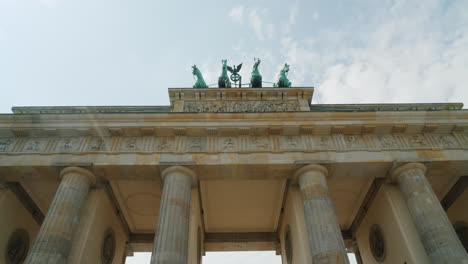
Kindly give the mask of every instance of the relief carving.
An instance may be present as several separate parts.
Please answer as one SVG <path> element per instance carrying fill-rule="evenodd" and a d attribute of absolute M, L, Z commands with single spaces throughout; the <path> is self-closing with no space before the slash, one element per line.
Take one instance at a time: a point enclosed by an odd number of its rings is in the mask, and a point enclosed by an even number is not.
<path fill-rule="evenodd" d="M 77 151 L 79 147 L 79 139 L 75 138 L 64 138 L 59 141 L 56 147 L 56 151 L 63 152 Z"/>
<path fill-rule="evenodd" d="M 108 147 L 110 139 L 106 139 L 98 137 L 93 137 L 89 145 L 88 150 L 93 151 L 101 151 L 108 150 Z"/>
<path fill-rule="evenodd" d="M 130 151 L 132 151 L 141 150 L 141 148 L 139 142 L 139 138 L 135 137 L 129 137 L 124 139 L 121 146 L 121 150 Z"/>
<path fill-rule="evenodd" d="M 0 142 L 0 152 L 7 152 L 14 141 L 13 139 L 8 138 L 6 139 L 1 139 Z"/>
<path fill-rule="evenodd" d="M 188 140 L 188 151 L 202 151 L 203 149 L 204 138 L 200 137 L 189 137 Z"/>
<path fill-rule="evenodd" d="M 255 150 L 265 150 L 269 148 L 268 138 L 259 136 L 254 136 L 252 137 L 251 138 L 251 142 L 254 149 Z"/>
<path fill-rule="evenodd" d="M 357 135 L 349 135 L 345 136 L 346 143 L 349 149 L 350 148 L 361 148 L 365 147 L 364 142 L 361 136 Z"/>
<path fill-rule="evenodd" d="M 156 142 L 156 150 L 161 151 L 168 151 L 170 150 L 172 146 L 172 142 L 166 137 L 160 137 L 162 138 L 158 138 Z"/>
<path fill-rule="evenodd" d="M 423 135 L 412 135 L 407 138 L 409 143 L 411 147 L 425 147 L 429 146 L 428 142 L 427 141 L 424 137 Z"/>
<path fill-rule="evenodd" d="M 42 139 L 30 139 L 26 144 L 24 148 L 24 151 L 27 152 L 39 152 L 44 150 L 46 142 Z"/>
<path fill-rule="evenodd" d="M 226 138 L 220 140 L 222 140 L 221 147 L 220 151 L 235 151 L 236 149 L 236 138 L 230 137 Z"/>
<path fill-rule="evenodd" d="M 396 141 L 393 137 L 394 136 L 382 135 L 378 135 L 377 138 L 381 147 L 386 148 L 398 148 L 398 145 Z"/>
<path fill-rule="evenodd" d="M 332 141 L 330 136 L 319 136 L 317 137 L 313 137 L 313 142 L 316 147 L 320 149 L 332 148 L 333 146 Z"/>
<path fill-rule="evenodd" d="M 295 150 L 301 148 L 302 145 L 299 140 L 300 140 L 300 138 L 296 136 L 284 136 L 280 138 L 284 149 L 291 149 Z"/>
<path fill-rule="evenodd" d="M 435 139 L 438 144 L 443 147 L 454 147 L 457 145 L 454 137 L 450 135 L 437 135 L 433 137 L 435 138 Z"/>
<path fill-rule="evenodd" d="M 299 106 L 297 101 L 230 101 L 208 102 L 198 102 L 185 101 L 183 112 L 274 112 L 295 111 L 299 111 Z"/>

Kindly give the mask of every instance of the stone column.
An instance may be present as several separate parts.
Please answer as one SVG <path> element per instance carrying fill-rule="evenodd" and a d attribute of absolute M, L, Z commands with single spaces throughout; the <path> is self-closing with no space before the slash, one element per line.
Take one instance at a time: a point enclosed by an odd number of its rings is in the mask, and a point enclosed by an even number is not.
<path fill-rule="evenodd" d="M 158 220 L 152 253 L 151 264 L 186 264 L 188 256 L 189 222 L 190 212 L 191 187 L 196 183 L 196 177 L 194 172 L 187 168 L 179 166 L 173 166 L 166 169 L 162 172 L 162 176 L 164 184 L 161 200 Z"/>
<path fill-rule="evenodd" d="M 294 176 L 298 178 L 299 185 L 303 198 L 304 212 L 308 234 L 308 238 L 313 264 L 338 264 L 349 263 L 347 256 L 345 247 L 336 215 L 332 202 L 328 195 L 328 188 L 326 178 L 328 173 L 326 168 L 320 165 L 308 165 L 298 170 Z"/>
<path fill-rule="evenodd" d="M 457 236 L 448 218 L 425 175 L 426 167 L 420 163 L 409 163 L 395 169 L 391 174 L 392 180 L 397 182 L 403 195 L 425 250 L 429 257 L 431 263 L 443 264 L 456 263 L 468 263 L 468 256 Z"/>
<path fill-rule="evenodd" d="M 78 225 L 80 218 L 80 211 L 84 204 L 90 187 L 96 183 L 96 177 L 90 172 L 82 168 L 74 167 L 67 167 L 61 171 L 60 175 L 62 180 L 51 204 L 38 234 L 35 242 L 25 262 L 29 264 L 61 264 L 66 263 L 70 252 L 72 241 L 74 231 Z"/>

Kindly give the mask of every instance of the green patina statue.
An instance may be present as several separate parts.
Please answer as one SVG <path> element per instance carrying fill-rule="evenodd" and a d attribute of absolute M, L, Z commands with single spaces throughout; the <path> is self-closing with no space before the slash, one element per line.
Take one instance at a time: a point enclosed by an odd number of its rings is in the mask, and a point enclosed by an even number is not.
<path fill-rule="evenodd" d="M 208 86 L 206 84 L 200 71 L 196 66 L 197 65 L 193 65 L 192 68 L 192 74 L 197 77 L 197 81 L 196 82 L 193 86 L 193 88 L 208 88 Z"/>
<path fill-rule="evenodd" d="M 261 61 L 259 58 L 254 58 L 254 63 L 252 71 L 251 79 L 250 80 L 250 87 L 257 88 L 261 88 L 262 86 L 262 77 L 260 73 L 259 72 L 258 67 Z"/>
<path fill-rule="evenodd" d="M 287 87 L 291 87 L 292 84 L 287 77 L 287 75 L 289 71 L 289 66 L 286 62 L 278 75 L 278 79 L 277 83 L 274 84 L 274 87 L 282 88 Z"/>
<path fill-rule="evenodd" d="M 221 75 L 218 79 L 218 87 L 221 88 L 231 88 L 231 83 L 229 78 L 227 74 L 227 60 L 222 60 L 222 71 Z"/>

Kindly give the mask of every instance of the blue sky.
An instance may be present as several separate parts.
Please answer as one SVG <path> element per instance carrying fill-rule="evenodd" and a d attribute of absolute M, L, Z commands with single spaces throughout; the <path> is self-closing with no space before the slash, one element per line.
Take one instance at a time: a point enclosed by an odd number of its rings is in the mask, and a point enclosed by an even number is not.
<path fill-rule="evenodd" d="M 282 64 L 287 62 L 291 65 L 289 77 L 294 86 L 316 86 L 313 103 L 370 103 L 425 102 L 468 102 L 468 0 L 443 1 L 431 0 L 383 0 L 329 1 L 307 0 L 299 1 L 257 0 L 219 1 L 87 0 L 0 0 L 0 113 L 9 113 L 12 106 L 51 105 L 168 105 L 167 87 L 191 87 L 194 82 L 191 72 L 191 65 L 198 64 L 208 84 L 216 83 L 220 72 L 221 59 L 228 59 L 228 65 L 244 63 L 241 75 L 248 81 L 254 56 L 263 59 L 260 68 L 264 81 L 274 82 Z"/>
<path fill-rule="evenodd" d="M 9 112 L 11 106 L 30 105 L 159 105 L 168 104 L 167 87 L 190 87 L 194 83 L 190 65 L 197 64 L 209 84 L 216 82 L 220 72 L 221 59 L 228 59 L 229 65 L 244 63 L 241 73 L 248 81 L 254 56 L 262 59 L 260 69 L 265 81 L 274 81 L 283 62 L 291 63 L 290 79 L 295 86 L 316 86 L 315 103 L 425 102 L 468 101 L 467 83 L 468 79 L 468 1 L 407 1 L 401 0 L 363 1 L 287 1 L 219 1 L 178 1 L 42 0 L 0 0 L 0 88 L 4 99 L 0 103 L 0 112 Z"/>

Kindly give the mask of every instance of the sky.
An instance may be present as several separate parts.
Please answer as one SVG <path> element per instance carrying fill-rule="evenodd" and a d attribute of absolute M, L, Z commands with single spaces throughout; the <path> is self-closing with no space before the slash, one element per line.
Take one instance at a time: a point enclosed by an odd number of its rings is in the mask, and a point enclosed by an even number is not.
<path fill-rule="evenodd" d="M 244 63 L 240 74 L 248 81 L 255 56 L 262 60 L 259 68 L 265 82 L 274 82 L 282 65 L 286 62 L 290 65 L 289 79 L 294 86 L 316 87 L 313 104 L 354 103 L 468 102 L 468 0 L 441 1 L 435 0 L 346 0 L 338 1 L 298 0 L 287 1 L 271 0 L 205 1 L 105 0 L 0 0 L 0 113 L 10 113 L 11 106 L 104 105 L 169 105 L 167 87 L 191 87 L 195 81 L 191 73 L 191 66 L 197 64 L 208 84 L 215 84 L 221 71 L 221 59 L 227 59 L 229 65 Z"/>

